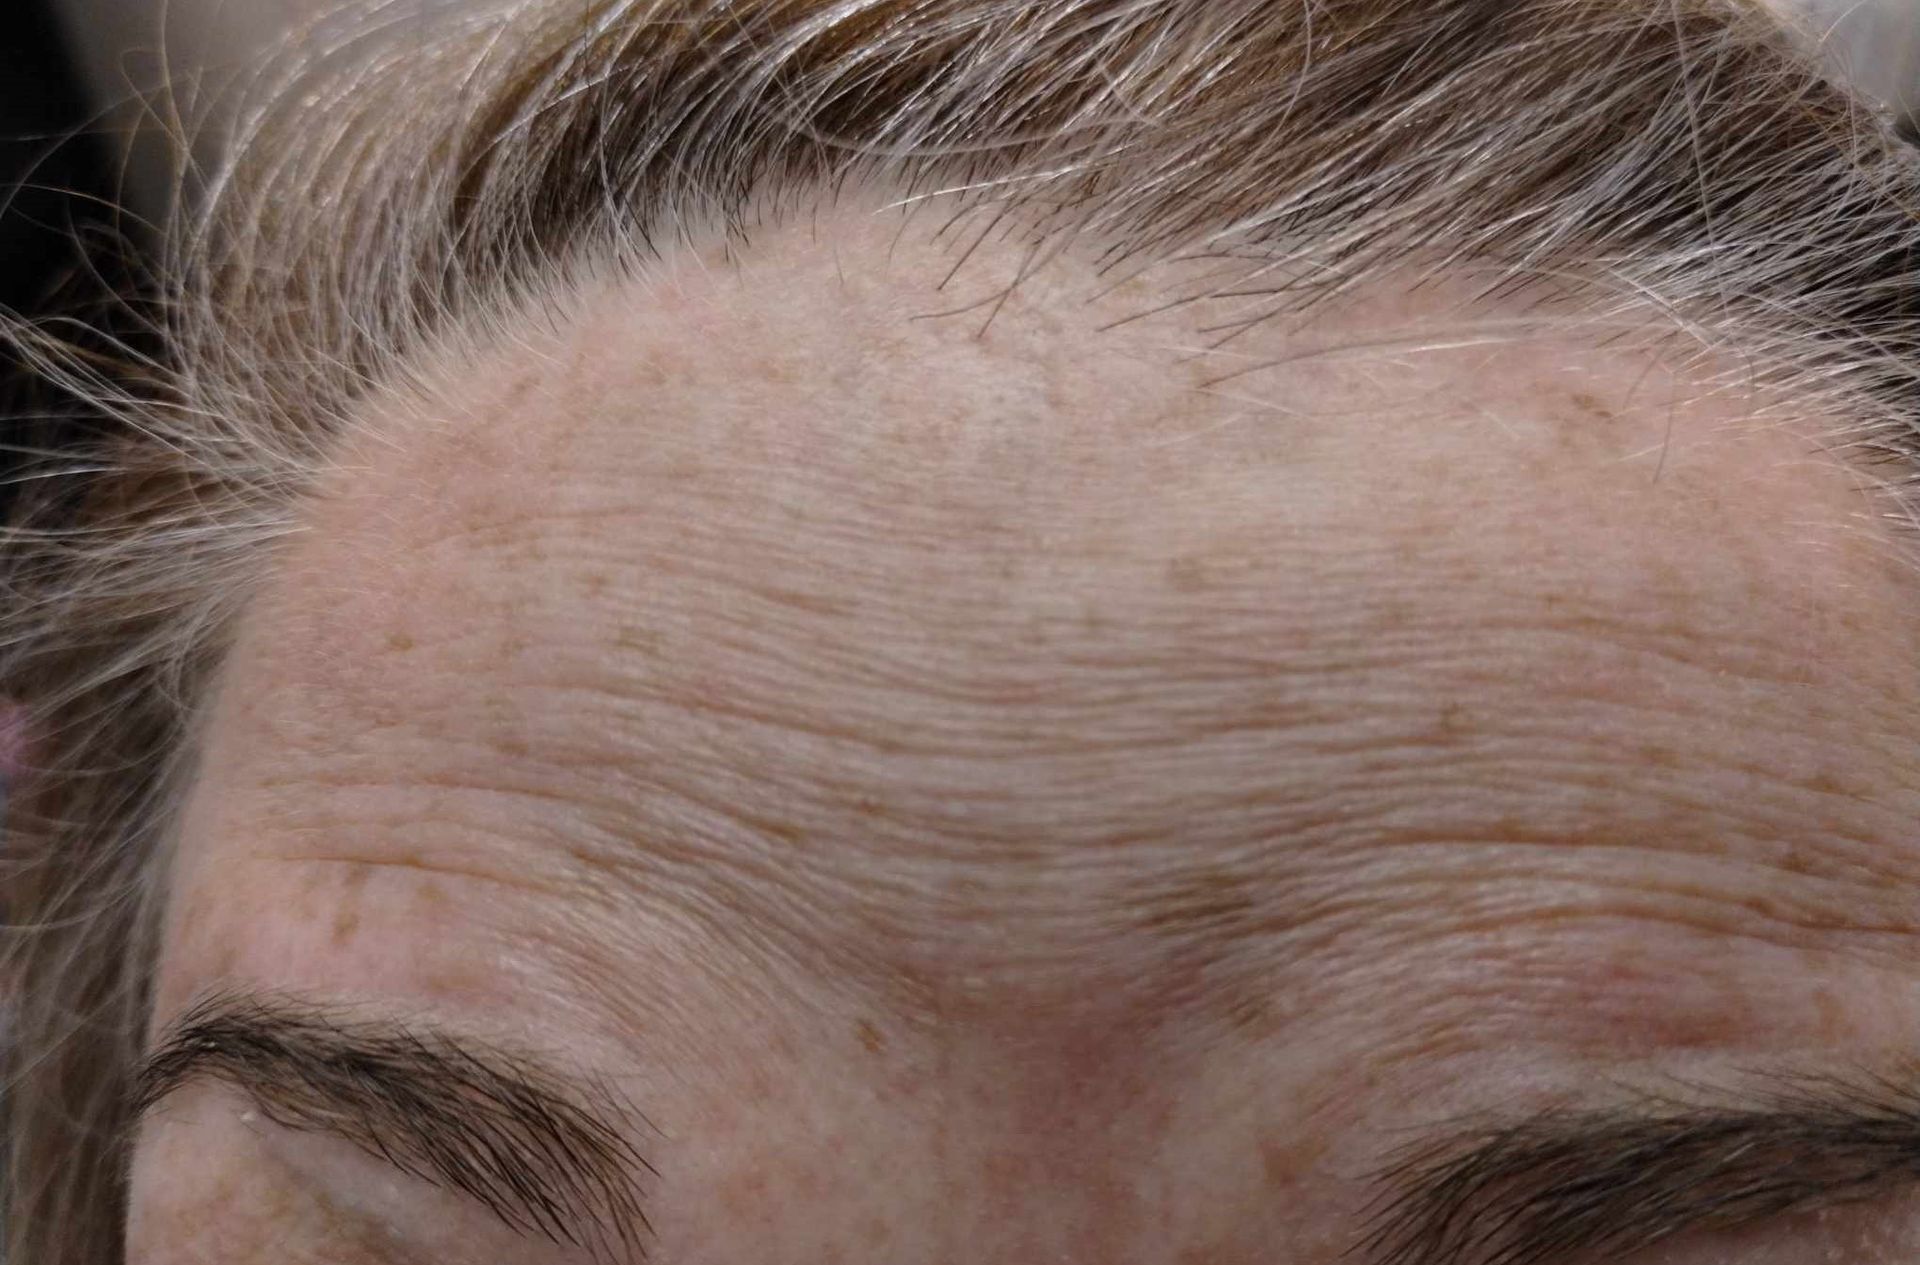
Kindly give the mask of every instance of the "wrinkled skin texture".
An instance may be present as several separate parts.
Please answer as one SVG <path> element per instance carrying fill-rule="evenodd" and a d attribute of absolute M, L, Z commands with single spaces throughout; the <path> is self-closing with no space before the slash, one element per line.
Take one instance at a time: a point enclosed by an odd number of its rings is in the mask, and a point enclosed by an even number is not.
<path fill-rule="evenodd" d="M 430 367 L 425 388 L 374 401 L 249 613 L 208 721 L 205 762 L 181 819 L 155 1024 L 210 987 L 263 986 L 441 1020 L 609 1077 L 647 1114 L 655 1259 L 671 1262 L 1333 1262 L 1352 1239 L 1372 1172 L 1399 1131 L 1456 1111 L 1770 1059 L 1888 1053 L 1912 1023 L 1920 794 L 1913 573 L 1853 469 L 1811 441 L 1820 419 L 1676 376 L 1654 351 L 1547 333 L 1462 340 L 1499 311 L 1389 285 L 1304 324 L 1272 323 L 1199 355 L 1231 303 L 1180 308 L 1102 330 L 1158 296 L 1062 259 L 986 316 L 1025 252 L 989 243 L 941 290 L 955 253 L 856 197 L 739 254 L 685 250 L 641 278 L 589 288 L 572 317 Z M 339 1146 L 249 1119 L 239 1097 L 196 1089 L 148 1125 L 133 1167 L 136 1265 L 266 1259 L 497 1260 L 487 1218 Z M 572 1259 L 564 1249 L 522 1243 L 520 1260 Z"/>

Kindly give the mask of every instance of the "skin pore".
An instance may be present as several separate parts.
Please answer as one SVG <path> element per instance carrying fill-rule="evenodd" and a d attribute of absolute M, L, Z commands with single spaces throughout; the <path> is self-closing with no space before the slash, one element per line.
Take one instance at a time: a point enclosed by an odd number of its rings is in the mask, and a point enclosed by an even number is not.
<path fill-rule="evenodd" d="M 209 996 L 256 997 L 370 1032 L 442 1031 L 622 1102 L 646 1232 L 521 1233 L 446 1182 L 407 1172 L 214 1074 L 184 1078 L 149 1111 L 132 1158 L 130 1257 L 138 1265 L 289 1261 L 1042 1262 L 1331 1264 L 1368 1231 L 1377 1176 L 1404 1144 L 1473 1114 L 1608 1109 L 1657 1090 L 1685 1103 L 1730 1100 L 1765 1075 L 1897 1074 L 1913 1014 L 1920 625 L 1907 549 L 1803 410 L 1672 366 L 1671 346 L 1553 325 L 1459 283 L 1382 284 L 1309 317 L 1210 334 L 1247 310 L 1227 298 L 1161 309 L 1178 267 L 1122 282 L 1070 251 L 1019 280 L 1027 250 L 968 230 L 934 241 L 932 203 L 909 219 L 873 188 L 762 228 L 748 250 L 683 247 L 640 275 L 584 280 L 562 309 L 424 365 L 419 386 L 373 399 L 250 609 L 205 719 L 202 767 L 180 814 L 154 1011 L 155 1044 Z M 1911 1251 L 1897 1187 L 1866 1202 L 1650 1244 L 1645 1261 L 1894 1260 Z"/>

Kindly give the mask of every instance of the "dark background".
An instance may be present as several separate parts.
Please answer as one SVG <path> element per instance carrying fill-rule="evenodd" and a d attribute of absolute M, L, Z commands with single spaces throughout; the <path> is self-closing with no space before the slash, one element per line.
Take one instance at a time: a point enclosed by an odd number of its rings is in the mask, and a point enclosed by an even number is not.
<path fill-rule="evenodd" d="M 112 138 L 89 130 L 93 117 L 74 64 L 50 10 L 52 0 L 0 0 L 0 231 L 0 314 L 30 316 L 87 306 L 130 279 L 117 217 L 108 209 L 116 192 Z M 0 337 L 0 522 L 5 522 L 17 499 L 19 450 L 57 444 L 70 429 L 56 419 L 63 402 L 50 398 L 23 373 L 15 345 Z"/>
<path fill-rule="evenodd" d="M 0 188 L 7 194 L 0 217 L 0 302 L 13 309 L 31 307 L 63 266 L 73 263 L 70 245 L 76 220 L 100 220 L 100 211 L 87 200 L 108 197 L 106 143 L 97 136 L 62 142 L 59 138 L 87 125 L 88 111 L 70 59 L 45 0 L 6 0 L 7 17 L 0 19 Z"/>

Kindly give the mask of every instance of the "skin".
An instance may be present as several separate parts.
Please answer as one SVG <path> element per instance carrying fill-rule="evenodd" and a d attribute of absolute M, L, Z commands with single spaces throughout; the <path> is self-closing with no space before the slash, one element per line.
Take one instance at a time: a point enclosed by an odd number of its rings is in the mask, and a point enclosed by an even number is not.
<path fill-rule="evenodd" d="M 211 987 L 266 987 L 437 1020 L 608 1078 L 647 1114 L 656 1261 L 1333 1262 L 1350 1241 L 1371 1172 L 1403 1130 L 1447 1115 L 1755 1064 L 1891 1054 L 1913 1021 L 1920 630 L 1911 563 L 1855 469 L 1814 442 L 1825 418 L 1675 372 L 1661 351 L 1566 329 L 1472 338 L 1517 313 L 1467 302 L 1468 286 L 1378 286 L 1304 323 L 1271 322 L 1206 353 L 1206 329 L 1247 310 L 1219 300 L 1099 329 L 1154 305 L 1171 268 L 1120 286 L 1065 256 L 988 311 L 1026 256 L 1012 241 L 983 245 L 943 290 L 957 253 L 865 191 L 729 252 L 687 248 L 636 279 L 583 284 L 568 314 L 425 364 L 418 387 L 373 400 L 252 606 L 207 719 L 205 759 L 180 820 L 155 1026 Z M 339 1145 L 251 1120 L 237 1095 L 196 1087 L 157 1112 L 134 1155 L 131 1256 L 140 1265 L 258 1260 L 267 1248 L 330 1260 L 501 1260 L 487 1217 Z M 1769 1232 L 1775 1250 L 1866 1232 L 1827 1216 Z M 512 1260 L 573 1260 L 564 1250 L 516 1240 Z"/>

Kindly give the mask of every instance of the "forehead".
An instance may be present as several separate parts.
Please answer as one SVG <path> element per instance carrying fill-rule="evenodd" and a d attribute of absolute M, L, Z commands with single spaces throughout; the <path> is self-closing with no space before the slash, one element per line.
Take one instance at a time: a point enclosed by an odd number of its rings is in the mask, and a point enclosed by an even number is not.
<path fill-rule="evenodd" d="M 1878 524 L 1861 473 L 1817 449 L 1813 418 L 1664 367 L 1657 352 L 1514 323 L 1443 288 L 1382 292 L 1308 321 L 1271 321 L 1223 344 L 1208 332 L 1247 312 L 1219 299 L 1147 315 L 1174 273 L 1118 285 L 1068 258 L 1009 288 L 1027 253 L 1003 244 L 960 257 L 887 217 L 846 209 L 764 234 L 744 254 L 690 248 L 645 276 L 585 286 L 566 314 L 428 367 L 414 390 L 369 405 L 246 622 L 209 721 L 205 767 L 184 815 L 160 1005 L 226 975 L 294 987 L 341 981 L 497 1004 L 528 982 L 595 1034 L 687 1029 L 693 996 L 719 994 L 740 1010 L 791 1008 L 795 989 L 863 998 L 904 1019 L 1002 1026 L 1058 1014 L 1061 1040 L 1149 1014 L 1260 1032 L 1315 1016 L 1366 1027 L 1381 1058 L 1538 1041 L 1708 1046 L 1832 1036 L 1831 979 L 1880 979 L 1913 927 L 1900 887 L 1913 878 L 1915 612 L 1902 551 Z M 1787 962 L 1824 964 L 1757 1013 L 1748 999 Z M 1675 960 L 1709 964 L 1676 985 Z"/>

